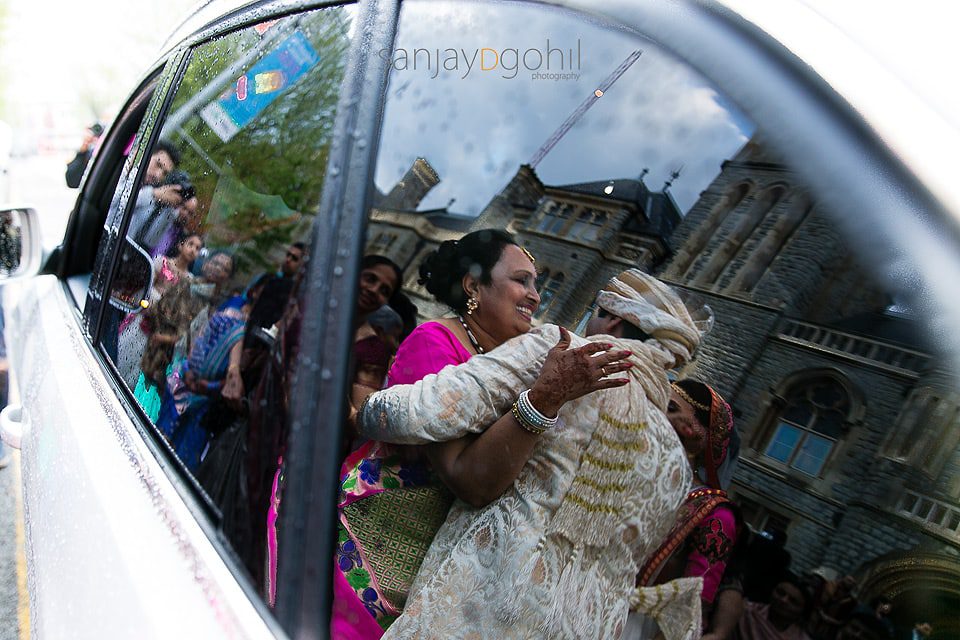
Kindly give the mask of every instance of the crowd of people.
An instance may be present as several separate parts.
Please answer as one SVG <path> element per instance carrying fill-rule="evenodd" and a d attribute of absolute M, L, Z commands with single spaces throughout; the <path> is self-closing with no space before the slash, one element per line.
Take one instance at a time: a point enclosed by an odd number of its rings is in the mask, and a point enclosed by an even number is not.
<path fill-rule="evenodd" d="M 360 264 L 348 414 L 342 433 L 338 538 L 334 553 L 332 637 L 353 639 L 427 637 L 567 638 L 667 638 L 839 640 L 893 638 L 889 600 L 859 605 L 853 577 L 827 580 L 821 573 L 794 574 L 781 537 L 751 532 L 728 490 L 741 445 L 731 407 L 710 382 L 674 374 L 693 359 L 714 318 L 708 306 L 638 270 L 626 270 L 596 293 L 596 313 L 581 336 L 553 324 L 533 325 L 540 301 L 535 258 L 504 231 L 486 228 L 443 243 L 419 264 L 419 283 L 453 313 L 417 324 L 417 309 L 403 292 L 404 271 L 388 257 L 368 254 Z M 236 258 L 226 251 L 207 249 L 196 194 L 173 146 L 160 142 L 152 154 L 126 239 L 151 258 L 152 279 L 144 304 L 115 319 L 115 365 L 143 409 L 221 511 L 223 529 L 268 602 L 276 598 L 278 523 L 284 483 L 289 383 L 299 346 L 299 282 L 309 255 L 304 243 L 290 243 L 276 272 L 257 275 L 241 288 L 235 284 Z"/>

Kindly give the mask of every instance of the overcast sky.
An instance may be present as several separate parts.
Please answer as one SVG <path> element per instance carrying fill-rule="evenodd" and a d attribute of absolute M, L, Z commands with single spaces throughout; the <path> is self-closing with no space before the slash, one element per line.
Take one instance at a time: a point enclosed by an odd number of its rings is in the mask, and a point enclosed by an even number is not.
<path fill-rule="evenodd" d="M 387 192 L 419 155 L 428 159 L 442 179 L 421 208 L 442 207 L 455 198 L 451 211 L 475 216 L 512 175 L 636 48 L 643 54 L 571 129 L 536 168 L 540 179 L 552 185 L 635 177 L 648 167 L 647 186 L 659 191 L 672 170 L 683 168 L 671 191 L 684 213 L 719 171 L 721 162 L 734 154 L 748 138 L 753 127 L 707 83 L 645 40 L 538 6 L 486 5 L 481 9 L 430 2 L 431 20 L 423 19 L 424 3 L 407 5 L 401 24 L 376 177 L 377 188 Z M 562 70 L 558 53 L 551 54 L 551 73 L 580 74 L 562 80 L 534 78 L 534 73 L 547 71 L 541 61 L 549 38 L 550 48 L 567 52 Z M 499 69 L 482 71 L 479 56 L 468 71 L 467 60 L 486 47 L 508 57 Z M 426 55 L 421 51 L 415 71 L 411 60 L 417 47 L 434 52 L 430 70 L 425 65 Z M 514 53 L 503 53 L 511 47 L 527 58 L 512 71 Z M 436 50 L 447 68 L 436 72 Z M 493 67 L 494 53 L 486 53 L 485 66 Z M 457 49 L 458 59 L 448 59 L 447 49 Z M 491 7 L 502 15 L 490 20 Z M 572 69 L 568 52 L 574 49 Z"/>
<path fill-rule="evenodd" d="M 441 14 L 428 20 L 405 20 L 400 37 L 400 47 L 461 48 L 469 52 L 482 47 L 544 50 L 548 36 L 552 46 L 571 47 L 580 39 L 580 79 L 555 82 L 532 79 L 524 72 L 509 80 L 492 73 L 430 78 L 428 74 L 408 71 L 393 78 L 381 161 L 376 178 L 378 187 L 387 191 L 419 154 L 435 165 L 443 181 L 424 205 L 442 206 L 455 197 L 453 211 L 476 213 L 516 169 L 635 47 L 644 50 L 640 59 L 541 163 L 537 173 L 549 184 L 629 177 L 648 167 L 647 185 L 659 190 L 671 170 L 683 166 L 683 173 L 671 190 L 684 211 L 719 169 L 719 162 L 733 154 L 752 128 L 711 88 L 659 54 L 649 44 L 598 26 L 586 27 L 543 7 L 500 6 L 504 19 L 492 20 L 477 21 L 474 9 L 431 4 Z M 5 97 L 8 121 L 36 126 L 52 120 L 81 127 L 96 117 L 110 117 L 144 72 L 170 30 L 176 25 L 195 0 L 91 0 L 57 3 L 28 0 L 0 0 L 7 8 L 6 29 L 0 36 L 0 89 Z M 955 56 L 942 53 L 950 21 L 930 18 L 944 9 L 933 0 L 921 0 L 918 11 L 891 0 L 871 1 L 871 21 L 859 20 L 862 1 L 805 0 L 856 38 L 912 85 L 941 100 L 945 115 L 957 123 L 960 103 L 955 84 L 938 81 Z"/>
<path fill-rule="evenodd" d="M 196 0 L 85 0 L 81 2 L 58 2 L 30 0 L 0 0 L 6 8 L 4 31 L 0 36 L 0 90 L 3 94 L 7 112 L 1 116 L 18 128 L 85 126 L 98 117 L 109 119 L 146 71 L 162 43 Z M 77 143 L 83 131 L 76 131 Z"/>

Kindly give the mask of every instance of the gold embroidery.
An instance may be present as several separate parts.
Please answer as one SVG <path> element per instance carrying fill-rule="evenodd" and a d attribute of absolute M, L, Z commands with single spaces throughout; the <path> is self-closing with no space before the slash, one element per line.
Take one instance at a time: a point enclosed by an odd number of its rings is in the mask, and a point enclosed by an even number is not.
<path fill-rule="evenodd" d="M 646 441 L 630 442 L 621 442 L 609 439 L 595 433 L 594 439 L 598 442 L 606 447 L 617 450 L 622 451 L 645 452 L 648 448 Z"/>
<path fill-rule="evenodd" d="M 592 455 L 589 453 L 585 453 L 583 457 L 584 461 L 588 462 L 593 465 L 602 469 L 610 471 L 621 471 L 625 472 L 633 470 L 633 464 L 618 463 L 605 460 Z"/>
<path fill-rule="evenodd" d="M 672 382 L 671 386 L 674 391 L 685 401 L 693 407 L 700 410 L 709 412 L 711 408 L 701 403 L 696 401 L 684 390 L 678 385 Z"/>
<path fill-rule="evenodd" d="M 621 421 L 607 414 L 601 413 L 599 417 L 603 421 L 620 430 L 633 431 L 641 431 L 647 429 L 647 424 L 643 422 L 629 423 Z"/>
<path fill-rule="evenodd" d="M 567 500 L 574 503 L 590 512 L 599 513 L 606 513 L 616 515 L 620 513 L 620 509 L 609 505 L 599 504 L 595 504 L 583 499 L 578 496 L 572 494 L 568 494 Z"/>
<path fill-rule="evenodd" d="M 586 485 L 602 493 L 607 492 L 621 492 L 627 488 L 622 485 L 601 483 L 586 477 L 576 476 L 574 482 Z"/>

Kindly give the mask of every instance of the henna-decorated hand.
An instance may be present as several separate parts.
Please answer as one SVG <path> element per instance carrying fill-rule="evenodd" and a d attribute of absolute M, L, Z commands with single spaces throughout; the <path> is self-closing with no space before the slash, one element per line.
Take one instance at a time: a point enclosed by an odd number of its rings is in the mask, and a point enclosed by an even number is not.
<path fill-rule="evenodd" d="M 595 391 L 622 386 L 629 382 L 629 378 L 607 378 L 612 374 L 624 371 L 634 366 L 626 359 L 633 353 L 628 350 L 609 351 L 613 346 L 608 343 L 591 343 L 575 349 L 570 349 L 570 336 L 566 329 L 560 327 L 560 339 L 548 354 L 540 374 L 530 391 L 529 400 L 537 410 L 547 416 L 555 416 L 565 403 Z"/>

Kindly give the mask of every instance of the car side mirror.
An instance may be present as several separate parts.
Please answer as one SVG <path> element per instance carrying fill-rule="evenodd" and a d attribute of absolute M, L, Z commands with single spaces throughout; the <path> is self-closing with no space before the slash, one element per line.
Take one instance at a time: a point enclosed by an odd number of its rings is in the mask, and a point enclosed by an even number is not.
<path fill-rule="evenodd" d="M 21 207 L 8 207 L 0 208 L 0 284 L 17 279 L 33 276 L 40 272 L 42 264 L 42 253 L 41 236 L 38 216 L 35 208 L 25 206 Z"/>

